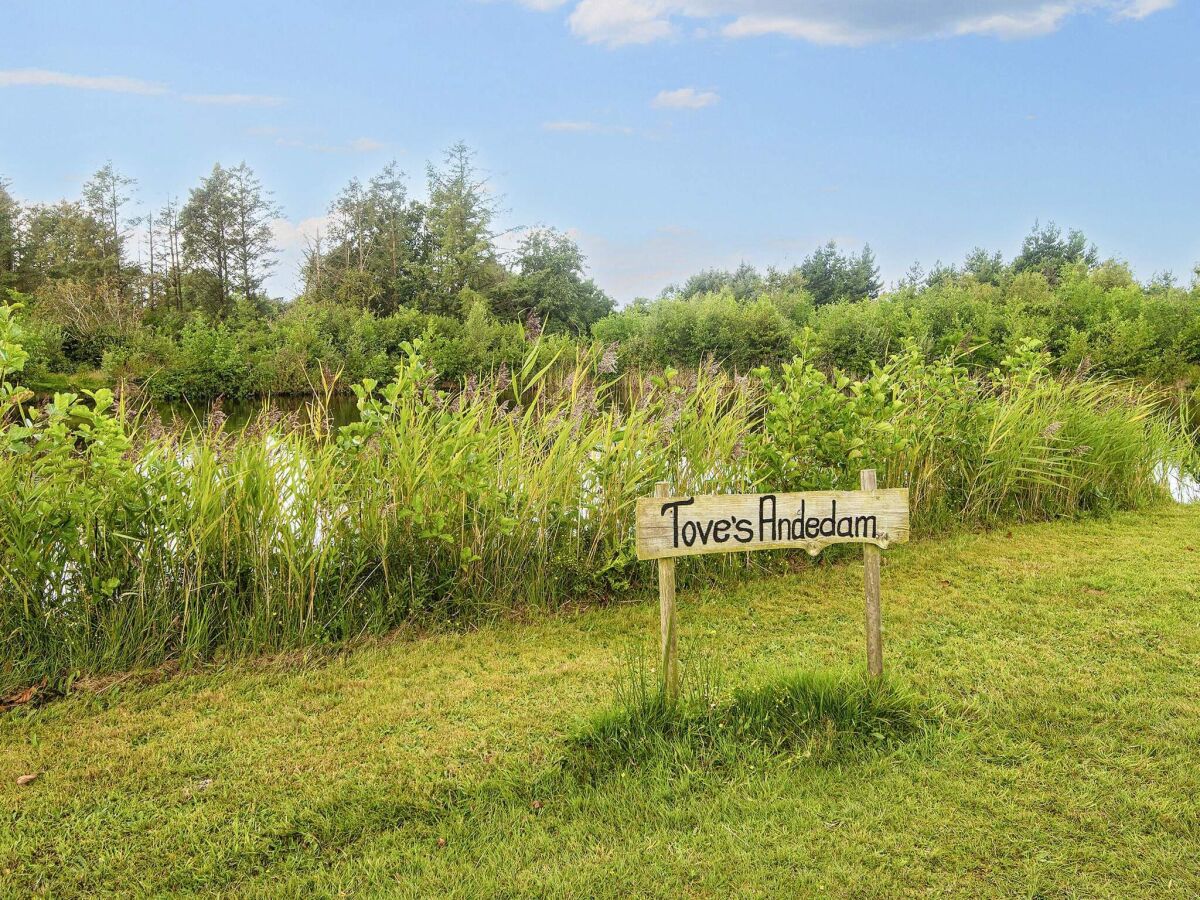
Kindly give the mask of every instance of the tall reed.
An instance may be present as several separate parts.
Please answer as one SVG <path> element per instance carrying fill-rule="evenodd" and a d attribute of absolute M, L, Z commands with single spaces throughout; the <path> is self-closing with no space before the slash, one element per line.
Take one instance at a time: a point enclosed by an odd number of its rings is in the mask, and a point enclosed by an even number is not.
<path fill-rule="evenodd" d="M 617 375 L 598 348 L 545 364 L 534 351 L 522 367 L 442 390 L 419 345 L 409 346 L 392 382 L 357 385 L 361 421 L 333 432 L 318 398 L 310 415 L 285 421 L 267 412 L 244 432 L 227 433 L 215 415 L 205 430 L 164 429 L 158 419 L 127 409 L 104 390 L 84 399 L 64 394 L 38 409 L 7 387 L 0 417 L 0 691 L 46 678 L 289 648 L 385 632 L 408 619 L 470 619 L 516 608 L 536 610 L 627 593 L 647 574 L 633 553 L 633 505 L 665 479 L 680 493 L 854 487 L 861 467 L 876 467 L 887 484 L 911 487 L 916 531 L 1079 514 L 1143 503 L 1160 496 L 1155 467 L 1185 451 L 1150 394 L 1124 383 L 1052 378 L 1033 349 L 987 378 L 971 378 L 951 360 L 929 363 L 908 351 L 858 382 L 798 360 L 781 371 L 740 378 L 708 365 L 692 371 Z M 714 556 L 687 568 L 709 572 L 738 562 Z"/>

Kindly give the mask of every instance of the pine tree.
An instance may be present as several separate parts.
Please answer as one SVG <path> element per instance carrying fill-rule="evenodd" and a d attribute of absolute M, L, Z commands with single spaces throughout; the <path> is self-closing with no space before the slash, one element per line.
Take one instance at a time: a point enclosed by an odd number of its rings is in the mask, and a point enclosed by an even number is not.
<path fill-rule="evenodd" d="M 124 210 L 132 198 L 131 189 L 137 184 L 134 179 L 120 175 L 109 160 L 85 185 L 83 191 L 83 204 L 86 209 L 103 227 L 104 268 L 116 283 L 123 288 L 122 281 L 125 247 L 130 228 L 138 224 L 139 218 L 125 216 Z"/>
<path fill-rule="evenodd" d="M 426 221 L 431 243 L 431 257 L 428 264 L 428 311 L 450 314 L 458 311 L 459 294 L 465 287 L 484 292 L 494 279 L 497 266 L 491 226 L 496 213 L 495 202 L 488 192 L 486 180 L 481 178 L 474 165 L 472 151 L 461 141 L 448 150 L 442 170 L 430 166 L 427 171 L 429 199 Z"/>

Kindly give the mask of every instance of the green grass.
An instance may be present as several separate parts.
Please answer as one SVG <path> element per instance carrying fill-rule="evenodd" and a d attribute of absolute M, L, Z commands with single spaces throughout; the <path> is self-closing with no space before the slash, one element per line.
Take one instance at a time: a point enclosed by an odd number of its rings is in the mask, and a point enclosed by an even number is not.
<path fill-rule="evenodd" d="M 680 593 L 682 654 L 719 661 L 724 680 L 695 694 L 710 699 L 656 727 L 628 691 L 614 707 L 613 684 L 627 670 L 629 642 L 654 639 L 658 611 L 647 604 L 625 604 L 491 625 L 472 632 L 400 637 L 330 655 L 241 663 L 167 678 L 131 677 L 0 718 L 0 895 L 487 896 L 896 896 L 1185 897 L 1199 894 L 1200 797 L 1200 508 L 1164 507 L 1098 521 L 1034 525 L 908 545 L 884 554 L 886 687 L 872 699 L 854 674 L 863 664 L 861 566 L 849 563 Z M 736 738 L 711 738 L 722 722 L 752 721 L 773 702 L 787 714 Z M 803 754 L 826 722 L 854 739 L 836 752 Z M 881 718 L 901 729 L 883 741 L 871 738 Z M 42 773 L 30 786 L 14 785 L 26 771 Z"/>
<path fill-rule="evenodd" d="M 728 697 L 723 696 L 721 667 L 703 658 L 699 665 L 684 668 L 684 681 L 678 698 L 667 697 L 656 674 L 638 662 L 618 684 L 615 707 L 599 715 L 569 742 L 563 771 L 568 777 L 592 782 L 624 769 L 656 769 L 666 776 L 692 770 L 738 769 L 753 755 L 764 764 L 781 757 L 829 765 L 859 760 L 867 754 L 896 749 L 901 742 L 927 737 L 935 721 L 934 712 L 893 679 L 870 679 L 862 672 L 783 672 L 754 686 L 735 688 Z"/>

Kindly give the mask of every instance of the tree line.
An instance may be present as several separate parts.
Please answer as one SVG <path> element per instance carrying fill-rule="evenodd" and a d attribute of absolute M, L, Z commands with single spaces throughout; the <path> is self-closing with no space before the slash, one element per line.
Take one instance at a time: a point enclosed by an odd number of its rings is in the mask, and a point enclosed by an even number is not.
<path fill-rule="evenodd" d="M 870 271 L 869 253 L 843 255 L 834 247 L 824 247 L 791 272 L 760 271 L 748 266 L 703 272 L 655 300 L 637 301 L 594 325 L 593 338 L 617 348 L 621 364 L 656 367 L 700 365 L 709 357 L 741 370 L 783 364 L 799 353 L 823 366 L 864 374 L 909 344 L 917 346 L 930 358 L 952 355 L 978 370 L 990 370 L 1030 340 L 1046 349 L 1058 370 L 1084 370 L 1100 375 L 1142 378 L 1183 388 L 1200 405 L 1200 266 L 1188 286 L 1162 273 L 1143 285 L 1119 259 L 1104 259 L 1081 232 L 1036 223 L 1013 258 L 976 248 L 959 264 L 936 263 L 928 273 L 917 264 L 891 289 L 864 303 L 852 296 L 830 296 L 826 286 L 837 277 L 862 277 Z"/>
<path fill-rule="evenodd" d="M 468 147 L 459 143 L 448 150 L 441 164 L 427 167 L 425 199 L 411 197 L 405 176 L 393 162 L 365 182 L 353 178 L 330 204 L 327 229 L 309 239 L 302 268 L 302 289 L 298 298 L 271 298 L 263 287 L 279 258 L 272 226 L 283 212 L 248 165 L 215 165 L 184 198 L 168 197 L 158 210 L 136 210 L 136 181 L 106 164 L 86 182 L 78 199 L 22 204 L 14 198 L 10 184 L 0 177 L 0 296 L 13 291 L 37 319 L 60 328 L 67 362 L 98 365 L 106 351 L 126 344 L 137 329 L 146 327 L 177 335 L 197 317 L 214 325 L 248 313 L 265 321 L 281 313 L 286 302 L 338 303 L 384 316 L 403 310 L 463 319 L 477 300 L 501 321 L 523 321 L 533 314 L 555 331 L 585 335 L 592 323 L 613 310 L 613 301 L 586 276 L 585 259 L 573 239 L 551 228 L 528 230 L 514 253 L 501 253 L 495 228 L 497 202 Z"/>
<path fill-rule="evenodd" d="M 106 164 L 88 181 L 77 199 L 45 204 L 20 203 L 0 178 L 0 293 L 21 302 L 32 379 L 47 388 L 79 379 L 137 385 L 164 399 L 304 392 L 338 374 L 341 386 L 362 378 L 386 379 L 410 341 L 419 339 L 447 381 L 516 363 L 536 337 L 550 356 L 578 343 L 602 342 L 621 366 L 692 366 L 710 358 L 742 371 L 781 364 L 800 351 L 826 364 L 862 374 L 910 341 L 932 355 L 953 352 L 980 367 L 994 366 L 1025 340 L 1041 341 L 1060 366 L 1086 366 L 1107 373 L 1195 384 L 1200 363 L 1200 289 L 1180 285 L 1168 274 L 1141 285 L 1121 262 L 1104 259 L 1081 232 L 1036 224 L 1013 259 L 977 247 L 959 264 L 914 267 L 886 292 L 870 245 L 851 253 L 829 242 L 789 269 L 709 269 L 621 309 L 587 276 L 586 259 L 572 238 L 549 227 L 528 230 L 513 251 L 502 251 L 496 198 L 468 147 L 458 143 L 426 170 L 423 196 L 415 196 L 395 162 L 365 180 L 352 179 L 330 203 L 324 229 L 307 241 L 296 298 L 271 298 L 264 287 L 279 257 L 272 228 L 281 208 L 248 165 L 215 166 L 183 197 L 169 197 L 154 212 L 137 206 L 135 181 Z"/>

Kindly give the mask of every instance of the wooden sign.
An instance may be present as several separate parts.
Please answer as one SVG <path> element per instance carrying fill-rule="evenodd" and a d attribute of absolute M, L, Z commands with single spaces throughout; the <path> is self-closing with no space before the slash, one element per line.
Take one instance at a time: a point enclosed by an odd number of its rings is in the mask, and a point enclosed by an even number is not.
<path fill-rule="evenodd" d="M 658 560 L 661 643 L 660 670 L 665 692 L 672 698 L 678 694 L 677 623 L 675 600 L 675 558 L 700 554 L 779 549 L 803 549 L 815 556 L 825 546 L 842 543 L 863 543 L 865 612 L 868 671 L 872 677 L 882 676 L 881 550 L 909 540 L 909 506 L 907 489 L 877 489 L 875 470 L 861 471 L 859 491 L 830 491 L 780 494 L 671 496 L 668 483 L 659 482 L 653 497 L 638 499 L 636 513 L 636 549 L 639 560 Z"/>
<path fill-rule="evenodd" d="M 727 552 L 781 549 L 802 549 L 816 556 L 825 546 L 842 543 L 874 544 L 882 549 L 909 539 L 908 491 L 903 489 L 743 495 L 710 495 L 638 499 L 636 514 L 636 547 L 638 558 L 644 560 Z"/>

